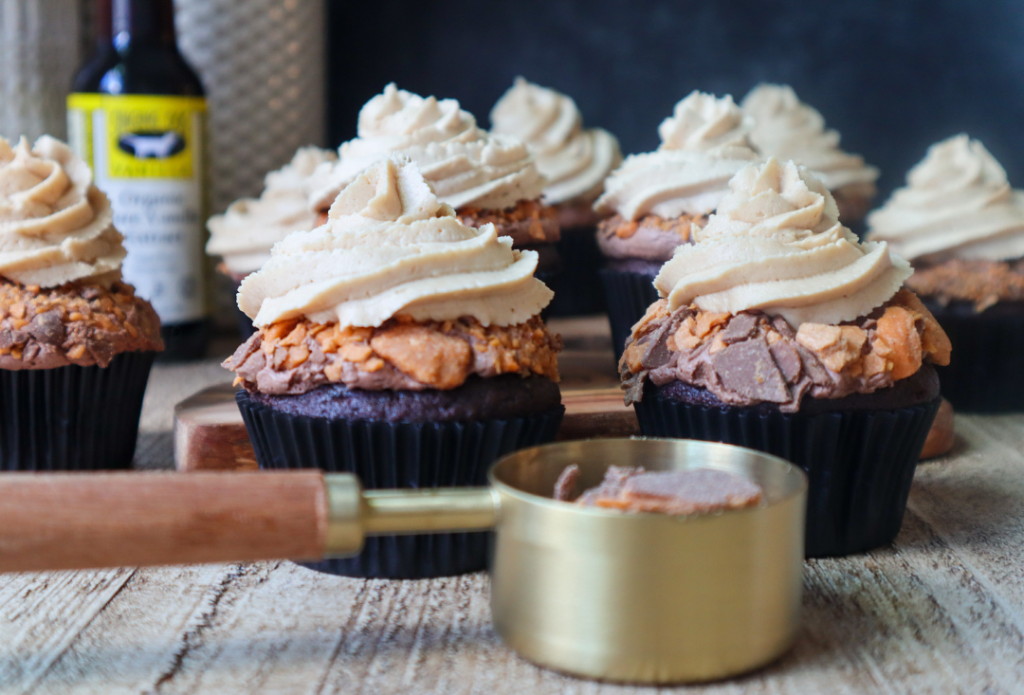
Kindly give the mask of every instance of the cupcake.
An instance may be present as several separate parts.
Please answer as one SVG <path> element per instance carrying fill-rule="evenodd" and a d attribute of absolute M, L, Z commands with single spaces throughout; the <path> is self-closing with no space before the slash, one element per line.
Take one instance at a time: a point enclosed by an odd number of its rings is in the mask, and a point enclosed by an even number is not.
<path fill-rule="evenodd" d="M 316 226 L 317 213 L 309 207 L 308 196 L 325 183 L 316 177 L 327 172 L 318 166 L 336 160 L 334 152 L 314 147 L 303 147 L 296 152 L 289 164 L 265 176 L 265 188 L 259 199 L 241 199 L 231 204 L 224 214 L 212 216 L 207 224 L 211 236 L 207 246 L 207 253 L 223 257 L 217 269 L 232 279 L 236 288 L 246 276 L 259 268 L 269 259 L 271 247 L 293 231 L 306 231 Z M 239 312 L 239 329 L 245 339 L 254 331 L 250 318 Z"/>
<path fill-rule="evenodd" d="M 418 96 L 389 84 L 383 93 L 372 98 L 360 111 L 356 138 L 340 145 L 338 162 L 329 173 L 328 183 L 312 194 L 310 204 L 324 214 L 340 191 L 370 166 L 394 153 L 401 153 L 414 161 L 440 201 L 451 206 L 462 223 L 475 227 L 494 223 L 500 236 L 511 236 L 515 248 L 535 249 L 539 256 L 538 275 L 548 278 L 561 268 L 555 244 L 559 239 L 558 213 L 540 201 L 545 182 L 526 146 L 518 140 L 490 134 L 478 127 L 473 115 L 461 109 L 457 100 Z"/>
<path fill-rule="evenodd" d="M 579 110 L 571 98 L 550 89 L 533 84 L 520 77 L 493 107 L 490 116 L 492 133 L 515 138 L 525 143 L 535 158 L 537 169 L 547 180 L 543 193 L 543 202 L 554 208 L 558 215 L 561 237 L 557 245 L 564 271 L 553 279 L 555 295 L 547 315 L 564 316 L 604 312 L 603 294 L 596 289 L 599 285 L 597 272 L 602 257 L 597 248 L 594 235 L 596 224 L 603 218 L 593 208 L 593 204 L 603 191 L 603 181 L 621 162 L 622 158 L 617 139 L 605 130 L 598 128 L 583 129 Z"/>
<path fill-rule="evenodd" d="M 806 550 L 811 556 L 840 555 L 863 551 L 889 542 L 899 530 L 916 463 L 940 402 L 938 377 L 932 364 L 948 364 L 951 345 L 939 325 L 913 292 L 901 287 L 912 269 L 883 242 L 862 242 L 839 222 L 837 207 L 826 186 L 806 168 L 772 159 L 745 167 L 730 183 L 731 190 L 703 229 L 693 228 L 694 245 L 682 247 L 660 272 L 654 283 L 660 297 L 634 328 L 620 365 L 627 401 L 634 404 L 643 435 L 725 441 L 788 458 L 809 473 Z"/>
<path fill-rule="evenodd" d="M 608 263 L 601 275 L 605 287 L 614 347 L 618 359 L 633 325 L 657 297 L 651 283 L 665 261 L 669 260 L 679 245 L 689 243 L 692 223 L 703 224 L 728 191 L 728 183 L 734 174 L 758 157 L 748 141 L 749 124 L 730 96 L 719 98 L 695 91 L 675 106 L 673 116 L 664 120 L 659 127 L 661 146 L 654 152 L 630 156 L 605 180 L 605 193 L 596 201 L 595 211 L 613 216 L 599 224 L 597 238 L 599 246 Z"/>
<path fill-rule="evenodd" d="M 868 216 L 869 239 L 885 241 L 912 263 L 916 271 L 906 284 L 919 295 L 949 335 L 956 352 L 951 365 L 940 369 L 943 394 L 957 409 L 990 412 L 1024 410 L 1024 370 L 1017 367 L 1024 340 L 1024 191 L 1011 189 L 1004 170 L 980 142 L 961 134 L 930 147 L 925 158 L 908 173 L 906 186 L 895 191 L 885 205 Z"/>
<path fill-rule="evenodd" d="M 811 169 L 830 191 L 838 207 L 840 217 L 847 226 L 859 226 L 865 217 L 877 192 L 875 183 L 879 175 L 878 168 L 867 165 L 861 156 L 844 152 L 839 146 L 840 136 L 837 131 L 825 128 L 824 118 L 815 108 L 801 102 L 791 87 L 783 85 L 760 84 L 748 93 L 741 105 L 743 110 L 752 120 L 751 141 L 764 156 L 774 156 L 781 160 L 792 160 Z"/>
<path fill-rule="evenodd" d="M 488 466 L 504 453 L 553 440 L 562 417 L 557 366 L 560 338 L 549 333 L 539 315 L 553 293 L 534 276 L 537 252 L 518 250 L 489 223 L 477 228 L 462 224 L 451 207 L 439 201 L 413 161 L 396 154 L 372 166 L 345 188 L 331 206 L 327 223 L 311 231 L 293 233 L 273 248 L 269 262 L 242 282 L 237 302 L 259 329 L 224 365 L 237 374 L 238 401 L 261 468 L 314 467 L 357 474 L 366 488 L 418 488 L 485 485 Z M 352 576 L 406 578 L 448 575 L 483 569 L 486 563 L 486 533 L 370 538 L 357 558 L 316 563 L 313 568 Z"/>
<path fill-rule="evenodd" d="M 15 148 L 0 137 L 0 417 L 0 469 L 26 471 L 131 468 L 143 396 L 155 354 L 163 349 L 158 317 L 148 302 L 134 295 L 134 287 L 122 281 L 120 267 L 125 255 L 122 235 L 114 228 L 110 200 L 92 184 L 92 170 L 62 142 L 44 135 L 30 148 L 24 137 Z"/>

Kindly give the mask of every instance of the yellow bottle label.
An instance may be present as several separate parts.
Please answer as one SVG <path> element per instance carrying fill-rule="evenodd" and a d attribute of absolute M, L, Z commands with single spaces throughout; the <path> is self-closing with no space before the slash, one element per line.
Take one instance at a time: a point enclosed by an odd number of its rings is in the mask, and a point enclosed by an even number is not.
<path fill-rule="evenodd" d="M 201 97 L 72 93 L 67 99 L 69 143 L 93 169 L 96 185 L 111 198 L 115 225 L 124 236 L 128 253 L 121 269 L 126 280 L 135 285 L 138 293 L 151 301 L 164 323 L 177 323 L 201 318 L 206 312 L 203 271 L 205 230 L 203 168 L 206 103 Z"/>

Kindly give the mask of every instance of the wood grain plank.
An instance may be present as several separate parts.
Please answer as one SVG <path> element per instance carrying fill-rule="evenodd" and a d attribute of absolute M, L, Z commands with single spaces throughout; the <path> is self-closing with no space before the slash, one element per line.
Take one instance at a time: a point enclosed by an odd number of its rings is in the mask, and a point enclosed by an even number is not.
<path fill-rule="evenodd" d="M 0 589 L 0 682 L 5 692 L 16 693 L 34 692 L 36 684 L 45 673 L 62 655 L 82 630 L 94 620 L 131 577 L 134 571 L 129 569 L 80 572 L 59 572 L 5 576 Z"/>
<path fill-rule="evenodd" d="M 216 613 L 206 615 L 173 670 L 159 681 L 159 692 L 374 693 L 648 693 L 656 690 L 587 683 L 533 667 L 501 646 L 489 625 L 487 585 L 483 575 L 407 582 L 364 581 L 319 575 L 287 563 L 246 566 L 218 598 Z M 809 562 L 804 605 L 804 628 L 795 649 L 775 666 L 735 681 L 663 692 L 756 693 L 967 692 L 982 684 L 990 692 L 1012 692 L 1021 679 L 1021 634 L 1012 617 L 1003 612 L 926 523 L 912 515 L 895 549 L 877 552 L 864 557 Z M 90 650 L 76 648 L 76 658 L 84 658 Z"/>
<path fill-rule="evenodd" d="M 239 571 L 238 566 L 222 565 L 200 565 L 196 566 L 137 570 L 122 589 L 78 635 L 66 650 L 49 667 L 33 686 L 32 692 L 44 695 L 81 692 L 115 695 L 156 691 L 162 678 L 173 671 L 196 631 L 200 631 L 229 584 Z"/>
<path fill-rule="evenodd" d="M 1024 574 L 1021 570 L 1021 559 L 1024 555 L 1024 420 L 1019 416 L 960 416 L 957 429 L 963 443 L 950 455 L 919 467 L 909 505 L 913 512 L 925 519 L 950 546 L 967 567 L 1024 629 Z"/>
<path fill-rule="evenodd" d="M 194 637 L 173 672 L 161 682 L 160 693 L 208 692 L 213 693 L 312 693 L 318 691 L 325 671 L 340 642 L 342 634 L 374 593 L 374 586 L 395 585 L 391 582 L 367 582 L 334 577 L 313 572 L 289 563 L 269 564 L 248 565 L 245 573 L 232 583 L 219 602 L 217 612 L 207 620 L 203 631 Z"/>

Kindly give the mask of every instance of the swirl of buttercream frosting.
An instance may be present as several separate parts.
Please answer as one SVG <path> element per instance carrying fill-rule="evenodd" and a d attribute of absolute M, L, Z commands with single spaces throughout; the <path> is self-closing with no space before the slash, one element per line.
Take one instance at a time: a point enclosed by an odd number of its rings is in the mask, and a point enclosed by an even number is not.
<path fill-rule="evenodd" d="M 389 83 L 382 94 L 375 96 L 361 109 L 358 121 L 358 137 L 340 145 L 338 162 L 330 173 L 329 182 L 311 195 L 310 202 L 315 209 L 322 209 L 331 203 L 340 191 L 370 166 L 394 153 L 401 153 L 415 162 L 440 201 L 457 208 L 468 206 L 487 209 L 503 209 L 525 199 L 533 200 L 541 196 L 545 182 L 526 146 L 518 140 L 490 134 L 478 127 L 473 116 L 460 108 L 456 100 L 420 96 L 400 89 Z"/>
<path fill-rule="evenodd" d="M 122 235 L 113 227 L 113 217 L 109 200 L 92 182 L 92 169 L 65 144 L 49 136 L 41 136 L 31 148 L 23 137 L 13 149 L 7 140 L 0 138 L 0 275 L 23 284 L 53 287 L 84 278 L 93 278 L 105 285 L 119 278 L 121 262 L 125 256 Z"/>
<path fill-rule="evenodd" d="M 770 158 L 764 164 L 747 166 L 732 179 L 729 192 L 703 229 L 694 228 L 695 245 L 680 246 L 655 279 L 655 286 L 673 310 L 692 303 L 704 311 L 735 313 L 754 309 L 785 318 L 795 329 L 804 322 L 834 324 L 864 316 L 890 299 L 913 272 L 906 261 L 889 251 L 886 242 L 859 242 L 856 236 L 839 222 L 837 205 L 825 185 L 804 167 Z"/>
<path fill-rule="evenodd" d="M 583 129 L 581 116 L 573 99 L 554 90 L 531 83 L 518 76 L 513 85 L 495 105 L 490 114 L 492 133 L 510 136 L 524 142 L 534 155 L 537 168 L 547 180 L 543 195 L 544 202 L 553 205 L 570 202 L 591 202 L 602 193 L 604 179 L 623 160 L 617 139 L 607 131 L 599 128 Z"/>
<path fill-rule="evenodd" d="M 763 155 L 776 157 L 781 160 L 791 160 L 810 168 L 832 192 L 849 184 L 874 184 L 879 175 L 878 169 L 865 164 L 863 157 L 845 152 L 839 147 L 840 136 L 837 131 L 825 128 L 825 120 L 817 110 L 801 101 L 791 87 L 783 85 L 760 84 L 748 93 L 740 106 L 752 120 L 751 140 Z"/>
<path fill-rule="evenodd" d="M 534 277 L 538 256 L 534 251 L 513 250 L 511 237 L 499 237 L 493 223 L 474 228 L 460 223 L 451 206 L 439 201 L 413 161 L 395 154 L 367 170 L 342 191 L 329 210 L 327 223 L 313 230 L 293 233 L 274 246 L 269 262 L 242 282 L 238 295 L 238 306 L 261 327 L 287 318 L 304 317 L 318 323 L 337 322 L 346 326 L 378 326 L 399 313 L 420 321 L 474 317 L 484 325 L 516 325 L 539 313 L 550 301 L 554 293 Z"/>
<path fill-rule="evenodd" d="M 759 157 L 746 139 L 750 124 L 730 96 L 719 98 L 695 90 L 676 105 L 672 116 L 664 120 L 658 130 L 663 142 L 657 151 L 629 156 L 605 181 L 605 191 L 595 204 L 595 210 L 605 214 L 617 213 L 630 221 L 651 213 L 667 219 L 685 214 L 704 215 L 714 211 L 729 189 L 728 182 L 742 168 Z"/>
<path fill-rule="evenodd" d="M 895 191 L 885 205 L 868 216 L 869 238 L 887 241 L 901 254 L 913 261 L 943 261 L 953 257 L 971 260 L 1005 261 L 1024 257 L 1024 191 L 1012 189 L 1003 168 L 981 143 L 961 134 L 931 146 L 924 159 L 908 172 L 906 186 Z"/>
<path fill-rule="evenodd" d="M 231 204 L 223 214 L 211 217 L 207 224 L 211 237 L 207 245 L 208 254 L 222 256 L 227 269 L 232 273 L 243 275 L 253 272 L 269 259 L 272 246 L 293 231 L 313 229 L 318 214 L 309 207 L 308 197 L 312 189 L 324 183 L 317 177 L 325 171 L 319 165 L 335 161 L 335 152 L 314 147 L 303 147 L 298 150 L 287 165 L 266 175 L 264 190 L 258 199 L 241 199 Z"/>

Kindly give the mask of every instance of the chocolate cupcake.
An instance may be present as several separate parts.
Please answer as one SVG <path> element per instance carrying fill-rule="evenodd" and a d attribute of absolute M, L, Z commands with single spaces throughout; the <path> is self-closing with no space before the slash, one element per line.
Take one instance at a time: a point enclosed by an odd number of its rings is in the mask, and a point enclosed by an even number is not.
<path fill-rule="evenodd" d="M 1024 368 L 1019 367 L 1019 356 L 1024 349 L 1024 191 L 1011 189 L 1004 170 L 980 142 L 961 134 L 930 147 L 925 158 L 908 173 L 906 187 L 896 190 L 886 204 L 868 217 L 869 239 L 884 240 L 913 264 L 915 271 L 907 283 L 920 296 L 949 335 L 956 352 L 949 366 L 940 368 L 943 394 L 957 410 L 996 412 L 1024 410 Z"/>
<path fill-rule="evenodd" d="M 515 138 L 525 143 L 534 156 L 537 168 L 547 181 L 543 191 L 543 202 L 554 208 L 558 215 L 561 239 L 556 244 L 562 263 L 562 272 L 553 278 L 551 286 L 556 294 L 545 315 L 564 316 L 600 313 L 606 309 L 603 294 L 599 289 L 598 269 L 603 262 L 595 240 L 596 225 L 603 217 L 593 209 L 593 204 L 603 191 L 603 180 L 623 161 L 617 139 L 605 130 L 598 128 L 583 129 L 580 112 L 572 98 L 518 77 L 513 85 L 494 106 L 490 115 L 492 133 Z"/>
<path fill-rule="evenodd" d="M 654 283 L 661 297 L 635 327 L 620 365 L 628 402 L 633 402 L 644 435 L 717 440 L 763 450 L 789 459 L 806 470 L 810 480 L 806 551 L 813 556 L 857 553 L 889 542 L 899 530 L 914 469 L 940 400 L 938 379 L 932 364 L 948 364 L 950 343 L 934 318 L 911 291 L 900 288 L 912 269 L 883 242 L 862 242 L 838 221 L 838 208 L 824 184 L 803 167 L 770 158 L 764 165 L 748 165 L 730 182 L 731 190 L 704 228 L 695 232 L 695 244 L 681 249 L 662 269 Z"/>
<path fill-rule="evenodd" d="M 0 470 L 83 470 L 131 467 L 143 397 L 154 355 L 163 348 L 157 315 L 148 302 L 134 295 L 134 288 L 121 280 L 121 263 L 125 256 L 122 235 L 115 230 L 109 199 L 92 184 L 92 171 L 64 143 L 45 135 L 30 148 L 24 137 L 16 147 L 0 137 L 0 354 Z"/>
<path fill-rule="evenodd" d="M 879 175 L 878 168 L 867 165 L 862 156 L 848 153 L 839 148 L 840 136 L 837 131 L 825 128 L 825 120 L 816 109 L 800 101 L 792 88 L 784 85 L 760 84 L 749 92 L 741 104 L 743 111 L 752 119 L 751 142 L 765 156 L 774 156 L 781 161 L 792 160 L 811 169 L 830 191 L 837 205 L 840 218 L 844 224 L 858 231 L 870 208 L 877 191 L 875 183 Z"/>
<path fill-rule="evenodd" d="M 460 108 L 458 100 L 416 96 L 389 83 L 383 93 L 372 98 L 359 112 L 358 137 L 341 145 L 338 162 L 331 172 L 327 183 L 312 195 L 310 201 L 314 208 L 325 212 L 343 188 L 370 166 L 395 153 L 401 153 L 415 162 L 440 201 L 453 207 L 462 223 L 475 227 L 494 224 L 500 236 L 510 236 L 516 249 L 533 249 L 539 256 L 538 277 L 550 277 L 560 270 L 561 264 L 555 244 L 560 237 L 557 211 L 540 201 L 545 182 L 526 146 L 516 139 L 491 135 L 477 126 L 474 116 Z"/>
<path fill-rule="evenodd" d="M 461 223 L 450 206 L 439 202 L 413 162 L 396 154 L 358 176 L 334 201 L 326 224 L 309 232 L 294 233 L 274 247 L 269 262 L 242 282 L 238 304 L 259 329 L 224 365 L 237 373 L 238 399 L 261 468 L 315 467 L 356 473 L 367 488 L 486 485 L 486 471 L 496 458 L 513 450 L 553 440 L 562 416 L 557 367 L 560 338 L 549 333 L 538 315 L 553 293 L 534 277 L 537 252 L 513 250 L 511 238 L 499 237 L 493 224 L 474 228 Z M 357 558 L 317 563 L 313 568 L 347 575 L 402 578 L 448 575 L 482 569 L 486 563 L 486 533 L 372 538 Z"/>
<path fill-rule="evenodd" d="M 223 257 L 217 271 L 229 276 L 237 289 L 243 279 L 263 265 L 269 259 L 272 246 L 293 231 L 307 231 L 316 226 L 318 213 L 310 207 L 308 198 L 314 189 L 318 189 L 326 182 L 319 178 L 329 172 L 323 165 L 337 160 L 334 152 L 314 147 L 303 147 L 296 152 L 289 164 L 266 175 L 264 190 L 259 199 L 241 199 L 231 204 L 223 214 L 212 216 L 206 223 L 211 235 L 206 249 L 208 254 Z M 243 339 L 248 338 L 254 331 L 250 318 L 238 311 L 239 329 Z"/>
<path fill-rule="evenodd" d="M 631 328 L 657 296 L 650 285 L 662 264 L 671 258 L 677 247 L 690 241 L 691 227 L 704 224 L 728 190 L 728 182 L 737 171 L 758 158 L 748 140 L 749 123 L 730 96 L 719 98 L 695 91 L 677 104 L 672 117 L 665 119 L 658 128 L 662 146 L 655 152 L 629 156 L 605 181 L 605 192 L 594 205 L 597 212 L 614 215 L 599 224 L 597 238 L 600 249 L 607 259 L 607 267 L 601 273 L 605 290 L 616 358 L 620 355 Z"/>

